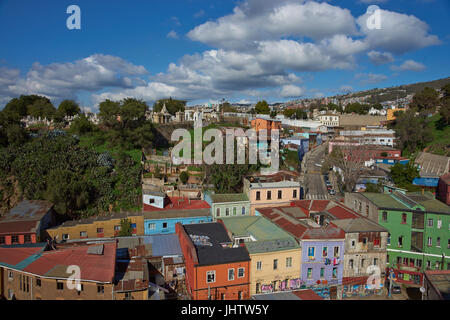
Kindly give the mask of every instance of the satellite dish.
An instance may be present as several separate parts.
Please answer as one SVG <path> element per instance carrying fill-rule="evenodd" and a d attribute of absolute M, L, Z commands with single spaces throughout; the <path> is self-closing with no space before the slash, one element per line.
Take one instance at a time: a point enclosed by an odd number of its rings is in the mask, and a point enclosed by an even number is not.
<path fill-rule="evenodd" d="M 421 287 L 420 290 L 421 293 L 425 293 L 425 291 L 426 291 L 424 287 Z"/>

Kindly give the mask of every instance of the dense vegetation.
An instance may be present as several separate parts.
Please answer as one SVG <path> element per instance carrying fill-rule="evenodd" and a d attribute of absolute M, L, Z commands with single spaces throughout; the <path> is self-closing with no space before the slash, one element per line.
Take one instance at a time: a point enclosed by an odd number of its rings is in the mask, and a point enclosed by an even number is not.
<path fill-rule="evenodd" d="M 177 100 L 170 98 L 168 99 L 163 99 L 159 100 L 155 103 L 153 107 L 153 111 L 158 112 L 162 110 L 164 104 L 165 104 L 167 109 L 170 114 L 174 115 L 179 111 L 184 111 L 185 109 L 186 101 L 182 100 Z"/>

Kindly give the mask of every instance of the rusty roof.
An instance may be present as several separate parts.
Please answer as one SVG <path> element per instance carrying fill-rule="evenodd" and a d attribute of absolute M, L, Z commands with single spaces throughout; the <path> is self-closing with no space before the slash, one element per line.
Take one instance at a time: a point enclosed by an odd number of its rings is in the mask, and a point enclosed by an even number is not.
<path fill-rule="evenodd" d="M 0 224 L 5 222 L 26 221 L 38 221 L 42 219 L 44 215 L 48 213 L 53 206 L 52 202 L 41 200 L 24 200 L 18 204 L 7 213 L 4 216 L 0 217 Z"/>

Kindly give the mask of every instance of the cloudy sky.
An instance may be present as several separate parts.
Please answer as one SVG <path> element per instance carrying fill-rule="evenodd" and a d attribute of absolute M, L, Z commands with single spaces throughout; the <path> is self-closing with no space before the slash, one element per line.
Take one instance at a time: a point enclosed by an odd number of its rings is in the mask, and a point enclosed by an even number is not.
<path fill-rule="evenodd" d="M 81 105 L 94 109 L 104 99 L 118 100 L 127 97 L 135 97 L 147 101 L 151 106 L 156 99 L 171 97 L 188 100 L 188 105 L 224 99 L 234 102 L 254 102 L 263 99 L 273 102 L 305 97 L 322 97 L 352 91 L 432 80 L 450 76 L 450 2 L 446 0 L 340 0 L 318 1 L 288 0 L 178 0 L 156 1 L 126 0 L 104 1 L 98 0 L 70 1 L 0 0 L 0 109 L 13 97 L 23 94 L 38 94 L 47 96 L 56 104 L 67 98 L 77 100 Z M 66 25 L 68 5 L 77 4 L 81 10 L 81 30 L 69 30 Z"/>

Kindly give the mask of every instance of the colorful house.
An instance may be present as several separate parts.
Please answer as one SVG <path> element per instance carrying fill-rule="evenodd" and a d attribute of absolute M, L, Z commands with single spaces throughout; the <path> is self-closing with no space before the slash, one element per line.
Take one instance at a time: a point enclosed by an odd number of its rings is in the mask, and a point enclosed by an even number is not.
<path fill-rule="evenodd" d="M 45 241 L 48 236 L 46 230 L 54 224 L 54 215 L 53 204 L 47 201 L 39 200 L 24 200 L 0 218 L 0 245 L 6 245 L 30 243 L 36 243 L 41 241 Z"/>
<path fill-rule="evenodd" d="M 239 245 L 244 243 L 250 255 L 251 260 L 250 275 L 250 294 L 253 295 L 263 293 L 269 293 L 281 291 L 294 290 L 300 288 L 301 256 L 301 249 L 294 237 L 279 227 L 263 217 L 250 216 L 252 217 L 239 217 L 232 219 L 222 219 L 226 228 L 230 233 L 235 245 Z"/>
<path fill-rule="evenodd" d="M 301 288 L 314 288 L 324 297 L 328 298 L 330 297 L 335 298 L 331 292 L 331 289 L 335 295 L 338 287 L 342 283 L 343 271 L 345 233 L 339 228 L 331 223 L 326 224 L 322 226 L 310 219 L 308 210 L 292 202 L 289 206 L 285 206 L 273 208 L 258 208 L 257 211 L 262 215 L 292 235 L 299 243 L 302 249 L 301 256 Z"/>
<path fill-rule="evenodd" d="M 345 195 L 345 203 L 356 211 L 378 223 L 389 231 L 387 246 L 387 267 L 393 268 L 399 282 L 418 285 L 422 283 L 423 271 L 430 270 L 450 269 L 450 239 L 449 235 L 450 225 L 450 207 L 436 199 L 430 192 L 408 192 L 404 194 L 400 192 L 395 191 L 389 194 L 368 193 L 357 194 L 353 193 Z"/>
<path fill-rule="evenodd" d="M 239 217 L 246 216 L 250 215 L 250 202 L 246 194 L 242 193 L 238 194 L 215 194 L 211 192 L 205 192 L 204 197 L 205 201 L 210 205 L 211 209 L 211 215 L 214 221 L 218 219 L 230 217 Z"/>
<path fill-rule="evenodd" d="M 144 224 L 144 235 L 175 233 L 175 226 L 177 223 L 186 224 L 191 224 L 211 222 L 212 220 L 210 204 L 203 200 L 191 200 L 187 198 L 177 197 L 169 197 L 164 208 L 160 208 L 152 206 L 145 206 L 143 214 Z"/>
<path fill-rule="evenodd" d="M 250 298 L 250 256 L 245 246 L 235 246 L 226 229 L 222 223 L 209 223 L 185 225 L 178 223 L 176 225 L 176 232 L 179 238 L 182 251 L 185 259 L 186 273 L 186 286 L 191 299 L 194 300 L 241 300 Z"/>

